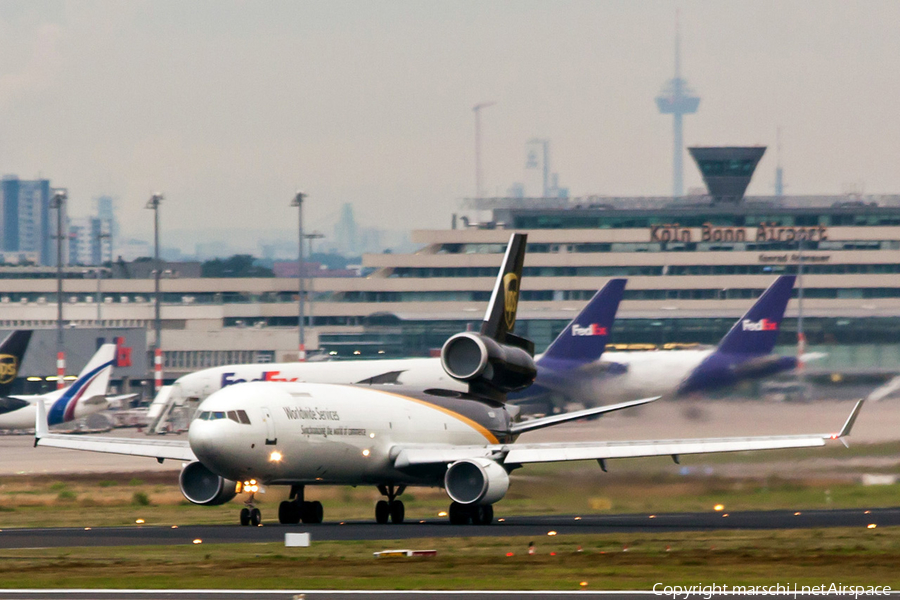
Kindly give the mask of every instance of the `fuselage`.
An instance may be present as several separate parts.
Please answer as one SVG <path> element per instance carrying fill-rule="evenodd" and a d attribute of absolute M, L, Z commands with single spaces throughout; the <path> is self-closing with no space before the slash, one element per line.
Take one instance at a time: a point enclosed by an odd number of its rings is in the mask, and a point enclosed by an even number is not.
<path fill-rule="evenodd" d="M 505 406 L 498 402 L 462 398 L 460 394 L 413 391 L 303 383 L 247 383 L 227 387 L 210 395 L 200 406 L 188 432 L 191 448 L 200 461 L 213 472 L 227 479 L 242 481 L 252 478 L 267 484 L 402 484 L 441 485 L 444 470 L 399 470 L 393 467 L 398 446 L 436 448 L 485 444 L 512 441 L 508 433 L 512 416 Z"/>
<path fill-rule="evenodd" d="M 48 410 L 49 424 L 52 426 L 71 421 L 107 409 L 109 404 L 104 396 L 85 398 L 65 398 L 64 405 L 53 411 L 55 404 L 51 398 L 44 396 L 38 396 L 26 397 L 21 398 L 28 398 L 27 404 L 0 414 L 0 429 L 32 429 L 35 425 L 36 409 L 34 403 L 38 401 L 46 401 Z"/>

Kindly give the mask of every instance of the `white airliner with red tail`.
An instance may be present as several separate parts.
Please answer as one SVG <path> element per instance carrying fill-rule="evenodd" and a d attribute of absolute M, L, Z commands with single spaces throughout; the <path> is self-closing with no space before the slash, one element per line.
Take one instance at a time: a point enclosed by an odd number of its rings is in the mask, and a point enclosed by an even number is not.
<path fill-rule="evenodd" d="M 507 394 L 527 388 L 537 376 L 531 341 L 513 335 L 526 236 L 513 233 L 480 331 L 455 334 L 442 347 L 441 363 L 448 376 L 466 384 L 467 390 L 389 385 L 347 385 L 288 382 L 241 383 L 214 392 L 202 402 L 185 441 L 55 435 L 48 432 L 42 403 L 38 405 L 36 445 L 188 461 L 180 475 L 181 492 L 193 503 L 211 506 L 227 502 L 243 491 L 251 495 L 240 516 L 241 524 L 259 524 L 262 517 L 252 498 L 259 486 L 290 485 L 290 499 L 279 505 L 278 520 L 282 523 L 318 523 L 324 518 L 321 502 L 305 500 L 307 485 L 373 485 L 387 498 L 376 503 L 375 518 L 380 523 L 404 521 L 404 504 L 399 498 L 407 486 L 443 487 L 450 499 L 449 518 L 452 523 L 489 524 L 493 518 L 493 505 L 504 497 L 510 485 L 509 472 L 531 463 L 597 460 L 604 469 L 609 459 L 753 450 L 823 446 L 827 441 L 848 435 L 862 404 L 858 403 L 841 430 L 837 433 L 761 437 L 615 442 L 515 443 L 521 433 L 654 401 L 650 398 L 524 421 L 520 421 L 517 407 L 506 404 Z"/>

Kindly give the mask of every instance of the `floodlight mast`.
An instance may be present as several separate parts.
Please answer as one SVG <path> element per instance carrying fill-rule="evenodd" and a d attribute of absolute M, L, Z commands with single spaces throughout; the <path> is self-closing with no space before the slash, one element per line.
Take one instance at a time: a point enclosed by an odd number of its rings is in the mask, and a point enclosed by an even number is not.
<path fill-rule="evenodd" d="M 303 202 L 307 195 L 298 190 L 290 205 L 298 208 L 298 251 L 299 310 L 298 321 L 299 339 L 298 362 L 305 362 L 306 358 L 304 322 L 305 306 L 305 274 L 303 220 Z"/>
<path fill-rule="evenodd" d="M 67 195 L 67 190 L 63 189 L 54 190 L 49 207 L 57 211 L 57 224 L 55 237 L 57 242 L 57 346 L 57 389 L 64 387 L 65 365 L 65 357 L 63 337 L 62 278 L 63 244 L 64 237 L 63 228 L 63 210 Z"/>
<path fill-rule="evenodd" d="M 154 210 L 154 273 L 155 284 L 154 288 L 155 308 L 155 337 L 153 362 L 154 366 L 154 389 L 157 394 L 162 386 L 162 366 L 161 333 L 160 290 L 161 265 L 159 255 L 159 207 L 164 197 L 161 193 L 154 193 L 148 201 L 144 208 Z"/>

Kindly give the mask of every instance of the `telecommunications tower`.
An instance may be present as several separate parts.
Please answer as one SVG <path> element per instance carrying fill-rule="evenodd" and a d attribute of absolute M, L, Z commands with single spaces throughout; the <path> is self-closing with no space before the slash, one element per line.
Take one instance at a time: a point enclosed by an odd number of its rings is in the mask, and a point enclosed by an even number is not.
<path fill-rule="evenodd" d="M 684 147 L 683 142 L 682 119 L 683 115 L 692 114 L 698 110 L 700 99 L 693 91 L 688 88 L 686 80 L 681 78 L 680 59 L 680 33 L 678 16 L 676 12 L 675 61 L 675 76 L 665 86 L 655 101 L 661 114 L 673 114 L 673 196 L 678 197 L 683 196 L 683 159 Z"/>

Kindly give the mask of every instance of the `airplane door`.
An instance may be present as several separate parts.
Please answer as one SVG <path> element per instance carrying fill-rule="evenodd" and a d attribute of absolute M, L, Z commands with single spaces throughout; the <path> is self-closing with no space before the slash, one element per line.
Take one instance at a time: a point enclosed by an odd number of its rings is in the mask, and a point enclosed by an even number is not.
<path fill-rule="evenodd" d="M 262 407 L 261 410 L 263 414 L 263 419 L 266 429 L 266 438 L 265 445 L 275 445 L 277 441 L 274 418 L 273 420 L 271 413 L 267 407 Z"/>

